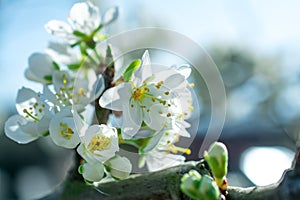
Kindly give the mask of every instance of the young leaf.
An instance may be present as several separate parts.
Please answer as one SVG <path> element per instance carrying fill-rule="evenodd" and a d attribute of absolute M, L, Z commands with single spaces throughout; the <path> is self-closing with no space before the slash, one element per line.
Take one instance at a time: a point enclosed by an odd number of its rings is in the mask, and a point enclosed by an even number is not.
<path fill-rule="evenodd" d="M 141 64 L 141 60 L 139 59 L 137 60 L 135 60 L 129 64 L 129 65 L 126 69 L 123 74 L 123 78 L 125 82 L 126 82 L 130 81 L 134 72 L 139 68 Z"/>

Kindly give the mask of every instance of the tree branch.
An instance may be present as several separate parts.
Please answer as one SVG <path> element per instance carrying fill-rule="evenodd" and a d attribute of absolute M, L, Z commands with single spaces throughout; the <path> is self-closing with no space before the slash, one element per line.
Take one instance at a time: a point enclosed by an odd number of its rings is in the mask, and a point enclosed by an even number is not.
<path fill-rule="evenodd" d="M 93 199 L 116 200 L 124 200 L 128 199 L 133 200 L 148 200 L 146 199 L 159 200 L 161 199 L 170 200 L 190 199 L 180 191 L 180 182 L 182 175 L 193 169 L 202 174 L 207 174 L 209 173 L 203 165 L 203 161 L 197 162 L 193 162 L 191 161 L 179 166 L 166 169 L 161 171 L 139 175 L 133 175 L 129 178 L 121 181 L 110 181 L 100 184 L 96 187 L 87 185 L 82 181 L 75 180 L 68 177 L 60 187 L 50 195 L 44 198 L 44 200 L 65 199 L 72 199 L 76 200 Z M 300 196 L 300 176 L 294 173 L 294 170 L 287 170 L 284 174 L 281 181 L 277 184 L 263 187 L 253 187 L 247 188 L 229 187 L 228 190 L 227 200 L 266 200 L 270 199 L 275 200 L 298 200 Z"/>

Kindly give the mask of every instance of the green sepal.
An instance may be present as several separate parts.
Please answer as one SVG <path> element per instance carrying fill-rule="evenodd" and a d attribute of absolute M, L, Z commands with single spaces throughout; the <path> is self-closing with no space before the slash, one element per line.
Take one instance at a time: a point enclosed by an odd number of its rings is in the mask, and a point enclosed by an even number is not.
<path fill-rule="evenodd" d="M 78 168 L 78 172 L 79 174 L 83 174 L 83 165 L 80 165 Z"/>
<path fill-rule="evenodd" d="M 68 67 L 67 65 L 68 69 L 72 70 L 76 70 L 80 68 L 80 64 L 76 63 L 77 64 L 69 64 Z"/>
<path fill-rule="evenodd" d="M 141 64 L 141 60 L 139 59 L 137 60 L 135 60 L 131 62 L 125 70 L 123 74 L 123 79 L 125 82 L 129 82 L 131 79 L 134 72 L 139 68 Z"/>
<path fill-rule="evenodd" d="M 85 42 L 81 42 L 83 43 L 80 43 L 80 47 L 79 45 L 81 54 L 86 56 L 88 54 L 87 51 L 88 47 L 86 43 Z"/>
<path fill-rule="evenodd" d="M 145 165 L 146 161 L 146 156 L 145 155 L 141 155 L 138 161 L 138 167 L 141 168 Z"/>
<path fill-rule="evenodd" d="M 83 39 L 88 37 L 86 34 L 81 32 L 77 30 L 73 31 L 73 33 L 75 36 L 83 38 Z"/>
<path fill-rule="evenodd" d="M 58 62 L 57 64 L 54 60 L 52 63 L 54 68 L 57 70 L 60 70 L 60 66 L 58 64 Z"/>
<path fill-rule="evenodd" d="M 80 45 L 81 41 L 77 41 L 77 42 L 70 45 L 71 48 L 73 48 L 78 45 Z"/>
<path fill-rule="evenodd" d="M 84 179 L 85 183 L 88 185 L 93 185 L 94 182 L 92 181 L 90 181 L 86 179 Z"/>
<path fill-rule="evenodd" d="M 104 26 L 101 24 L 92 32 L 91 37 L 93 38 L 98 31 L 102 29 L 101 28 Z"/>
<path fill-rule="evenodd" d="M 43 136 L 45 137 L 50 135 L 49 131 L 48 131 L 44 133 Z"/>
<path fill-rule="evenodd" d="M 52 82 L 52 75 L 45 75 L 43 78 L 47 81 Z"/>

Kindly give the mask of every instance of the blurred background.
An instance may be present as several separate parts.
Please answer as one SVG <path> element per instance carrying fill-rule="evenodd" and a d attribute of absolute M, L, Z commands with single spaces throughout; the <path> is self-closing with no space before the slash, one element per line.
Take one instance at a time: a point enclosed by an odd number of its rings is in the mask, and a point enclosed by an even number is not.
<path fill-rule="evenodd" d="M 300 16 L 299 8 L 300 2 L 290 0 L 286 1 L 272 0 L 261 1 L 255 0 L 250 2 L 234 0 L 225 2 L 213 0 L 211 1 L 195 0 L 186 1 L 170 0 L 161 1 L 157 0 L 128 0 L 124 1 L 94 0 L 103 12 L 110 7 L 117 5 L 120 9 L 119 19 L 108 28 L 107 32 L 112 35 L 138 27 L 161 27 L 176 31 L 190 38 L 202 46 L 212 58 L 218 67 L 224 81 L 227 98 L 227 112 L 225 125 L 220 140 L 228 146 L 230 158 L 229 171 L 229 184 L 236 186 L 267 185 L 279 180 L 283 171 L 291 166 L 298 137 L 298 122 L 300 118 L 300 55 L 300 28 L 298 20 Z M 14 103 L 18 89 L 24 86 L 40 90 L 40 86 L 25 79 L 24 71 L 27 66 L 27 58 L 34 52 L 43 52 L 47 46 L 49 40 L 56 40 L 43 29 L 45 23 L 52 19 L 65 20 L 73 4 L 79 1 L 69 0 L 0 0 L 0 79 L 1 83 L 0 118 L 0 199 L 32 199 L 41 197 L 50 192 L 58 183 L 62 181 L 68 168 L 72 163 L 72 152 L 54 146 L 49 139 L 43 138 L 28 145 L 19 145 L 7 139 L 4 134 L 3 127 L 7 118 L 16 112 Z M 200 110 L 195 113 L 194 118 L 201 115 L 198 132 L 192 133 L 197 136 L 191 147 L 193 153 L 187 159 L 197 159 L 199 148 L 209 123 L 211 113 L 209 96 L 205 83 L 201 78 L 194 77 Z M 165 63 L 171 65 L 183 61 L 171 55 L 165 57 L 155 54 L 154 60 L 160 63 L 163 58 Z M 168 36 L 154 35 L 149 40 L 162 40 Z M 191 52 L 196 58 L 198 52 Z"/>

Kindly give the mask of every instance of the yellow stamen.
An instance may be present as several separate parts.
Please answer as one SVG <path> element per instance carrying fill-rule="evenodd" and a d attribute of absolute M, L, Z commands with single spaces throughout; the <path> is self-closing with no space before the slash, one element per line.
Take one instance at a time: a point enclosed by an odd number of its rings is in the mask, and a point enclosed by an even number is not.
<path fill-rule="evenodd" d="M 97 134 L 98 135 L 94 135 L 89 144 L 88 143 L 87 151 L 101 151 L 109 148 L 111 142 L 110 138 L 107 137 L 103 135 Z"/>
<path fill-rule="evenodd" d="M 74 133 L 74 132 L 68 125 L 68 124 L 60 122 L 60 124 L 59 124 L 61 128 L 61 132 L 60 132 L 62 136 L 68 140 L 70 140 L 72 137 Z"/>
<path fill-rule="evenodd" d="M 189 155 L 191 154 L 191 150 L 187 148 L 178 147 L 173 144 L 169 144 L 167 150 L 168 150 L 173 153 L 176 154 L 179 152 L 185 153 L 185 154 Z"/>

